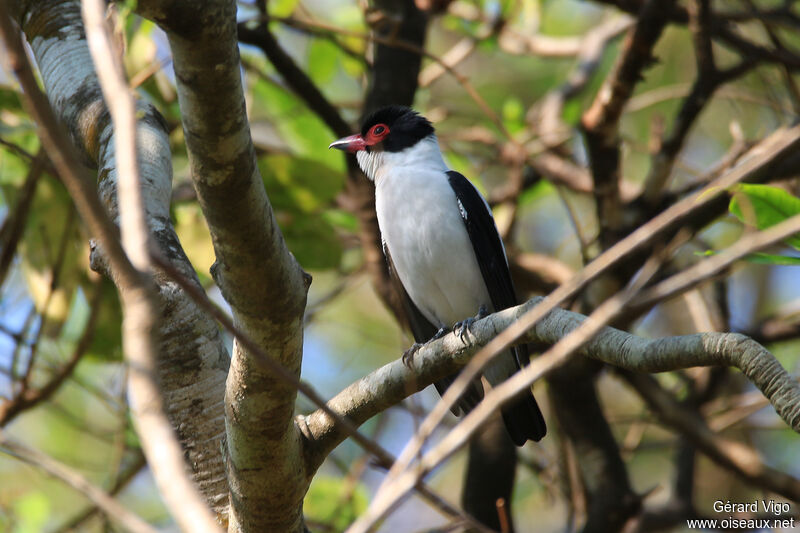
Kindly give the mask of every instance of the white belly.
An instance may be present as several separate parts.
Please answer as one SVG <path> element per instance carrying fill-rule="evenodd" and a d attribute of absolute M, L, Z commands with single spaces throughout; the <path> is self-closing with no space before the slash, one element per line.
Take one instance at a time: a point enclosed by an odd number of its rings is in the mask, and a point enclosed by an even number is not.
<path fill-rule="evenodd" d="M 382 235 L 391 255 L 398 277 L 414 303 L 428 320 L 438 327 L 450 327 L 456 322 L 475 315 L 482 304 L 491 312 L 492 306 L 470 240 L 459 211 L 456 197 L 443 172 L 421 172 L 417 169 L 400 170 L 395 168 L 390 179 L 381 179 L 376 189 L 376 211 Z"/>

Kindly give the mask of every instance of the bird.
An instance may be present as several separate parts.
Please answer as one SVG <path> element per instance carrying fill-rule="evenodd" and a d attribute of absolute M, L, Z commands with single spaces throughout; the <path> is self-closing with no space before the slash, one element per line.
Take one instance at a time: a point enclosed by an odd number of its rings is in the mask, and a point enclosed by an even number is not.
<path fill-rule="evenodd" d="M 446 166 L 433 125 L 423 116 L 408 106 L 390 105 L 378 109 L 364 118 L 360 133 L 336 140 L 329 146 L 355 155 L 360 168 L 375 185 L 375 207 L 385 256 L 394 286 L 399 292 L 416 342 L 405 355 L 411 354 L 425 342 L 442 336 L 452 330 L 463 337 L 474 321 L 489 312 L 499 311 L 518 304 L 505 251 L 488 203 L 467 178 Z M 502 415 L 508 434 L 518 447 L 530 440 L 539 441 L 546 433 L 546 423 L 532 393 L 529 389 L 502 408 Z M 521 345 L 509 349 L 498 356 L 483 370 L 483 375 L 492 386 L 497 386 L 530 362 L 527 346 Z M 453 407 L 455 415 L 467 414 L 483 397 L 484 391 L 480 379 L 475 379 Z M 434 383 L 441 395 L 458 375 L 454 374 Z"/>

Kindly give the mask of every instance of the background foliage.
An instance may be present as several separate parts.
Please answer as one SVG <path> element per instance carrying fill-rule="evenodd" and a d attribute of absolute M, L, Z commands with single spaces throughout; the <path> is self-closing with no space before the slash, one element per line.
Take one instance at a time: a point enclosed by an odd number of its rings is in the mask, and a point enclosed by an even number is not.
<path fill-rule="evenodd" d="M 44 384 L 61 373 L 76 351 L 79 362 L 53 394 L 17 417 L 1 419 L 10 434 L 77 468 L 100 486 L 119 491 L 120 499 L 149 521 L 169 524 L 129 423 L 120 350 L 120 311 L 113 285 L 89 273 L 87 239 L 68 196 L 44 160 L 41 177 L 33 170 L 40 148 L 32 123 L 21 107 L 17 86 L 7 74 L 0 86 L 0 244 L 0 393 L 5 401 Z M 514 253 L 546 254 L 574 271 L 598 251 L 596 214 L 590 196 L 550 181 L 501 152 L 505 133 L 522 143 L 536 143 L 531 126 L 546 95 L 559 88 L 576 66 L 575 56 L 558 57 L 514 52 L 504 40 L 531 34 L 580 37 L 601 23 L 622 15 L 612 6 L 569 0 L 459 0 L 430 24 L 427 51 L 440 58 L 464 40 L 475 49 L 455 67 L 458 77 L 445 72 L 433 78 L 437 62 L 426 58 L 415 106 L 435 123 L 449 165 L 469 177 L 494 204 L 497 221 Z M 346 170 L 342 154 L 325 149 L 336 135 L 292 92 L 259 50 L 242 46 L 243 69 L 251 127 L 266 188 L 289 247 L 305 269 L 315 275 L 308 306 L 303 377 L 328 396 L 374 368 L 396 358 L 411 342 L 371 289 L 357 235 L 358 221 L 343 202 Z M 283 0 L 269 2 L 270 25 L 283 47 L 354 125 L 357 121 L 370 58 L 365 4 L 349 0 Z M 794 116 L 799 103 L 782 67 L 765 65 L 721 87 L 691 129 L 668 186 L 671 191 L 683 191 L 726 158 L 734 145 L 759 139 Z M 752 332 L 776 317 L 796 325 L 800 310 L 800 286 L 796 269 L 798 239 L 729 271 L 724 282 L 705 291 L 721 290 L 728 305 L 720 317 L 699 312 L 684 298 L 658 307 L 636 323 L 633 331 L 643 336 L 665 336 L 712 329 Z M 131 15 L 126 18 L 127 72 L 142 96 L 154 102 L 170 124 L 175 175 L 172 212 L 179 237 L 207 290 L 218 295 L 207 271 L 214 260 L 209 236 L 189 179 L 168 50 L 163 36 L 153 24 Z M 686 27 L 669 26 L 655 48 L 657 63 L 648 68 L 621 120 L 623 193 L 642 186 L 659 137 L 670 125 L 697 74 L 690 32 Z M 638 492 L 649 492 L 651 501 L 667 500 L 677 436 L 661 428 L 641 400 L 609 373 L 598 381 L 602 400 Z M 111 529 L 99 515 L 83 520 L 87 502 L 75 492 L 10 456 L 0 456 L 0 530 L 16 532 L 60 531 L 77 520 L 89 532 Z M 755 391 L 735 375 L 703 410 L 713 428 L 753 446 L 768 465 L 800 477 L 796 438 Z M 341 530 L 366 507 L 370 490 L 381 478 L 356 446 L 345 442 L 329 459 L 305 500 L 309 525 Z M 538 531 L 561 531 L 568 508 L 559 479 L 559 441 L 553 437 L 524 449 L 514 497 L 518 524 L 536 522 Z M 704 229 L 697 253 L 723 249 L 751 226 L 773 225 L 775 213 L 797 213 L 799 200 L 784 189 L 743 186 L 732 193 L 731 213 Z M 435 398 L 428 390 L 370 422 L 365 429 L 394 453 Z M 761 494 L 702 458 L 696 472 L 697 508 L 709 512 L 712 500 L 749 501 Z M 610 69 L 620 47 L 616 39 L 605 50 L 586 87 L 566 100 L 560 119 L 575 129 Z M 442 519 L 414 498 L 386 523 L 385 531 L 432 528 Z M 435 472 L 430 485 L 456 502 L 465 458 L 461 457 Z M 798 371 L 798 341 L 792 338 L 768 346 L 790 372 Z M 687 398 L 692 371 L 656 376 L 678 398 Z M 800 48 L 797 26 L 775 24 L 775 30 L 787 47 Z M 744 21 L 738 31 L 760 42 L 768 38 L 758 21 Z M 584 165 L 587 158 L 579 136 L 569 135 L 563 145 Z M 512 201 L 501 201 L 515 172 L 524 185 Z M 497 116 L 485 113 L 462 82 L 464 77 Z M 240 20 L 258 15 L 252 4 L 240 4 Z M 721 67 L 732 61 L 731 52 L 715 49 Z M 739 9 L 749 2 L 720 2 L 720 8 Z"/>

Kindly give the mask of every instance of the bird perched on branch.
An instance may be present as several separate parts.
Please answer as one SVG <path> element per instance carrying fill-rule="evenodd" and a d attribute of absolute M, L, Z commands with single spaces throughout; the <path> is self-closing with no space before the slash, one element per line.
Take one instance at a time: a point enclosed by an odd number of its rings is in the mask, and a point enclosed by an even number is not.
<path fill-rule="evenodd" d="M 488 311 L 498 311 L 518 304 L 504 249 L 488 205 L 474 186 L 460 173 L 448 169 L 443 159 L 433 127 L 429 121 L 407 106 L 388 106 L 377 110 L 365 119 L 360 133 L 334 141 L 329 147 L 354 153 L 362 170 L 376 186 L 376 211 L 387 262 L 402 294 L 412 331 L 418 344 L 446 334 L 452 324 L 455 332 L 465 335 L 475 318 L 471 318 L 477 311 L 479 319 Z M 516 445 L 521 446 L 528 440 L 540 440 L 546 433 L 545 421 L 532 394 L 529 390 L 501 409 L 507 431 Z M 527 347 L 523 345 L 512 348 L 496 357 L 482 372 L 491 386 L 497 386 L 530 361 Z M 483 397 L 483 384 L 476 379 L 462 396 L 454 410 L 455 414 L 467 414 Z M 455 374 L 434 384 L 441 395 L 455 378 Z"/>

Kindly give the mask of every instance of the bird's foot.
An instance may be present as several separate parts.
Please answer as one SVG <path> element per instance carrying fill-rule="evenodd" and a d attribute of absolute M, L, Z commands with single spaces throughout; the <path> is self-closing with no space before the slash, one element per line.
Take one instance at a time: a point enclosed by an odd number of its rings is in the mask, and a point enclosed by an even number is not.
<path fill-rule="evenodd" d="M 448 330 L 442 327 L 438 330 L 434 336 L 425 343 L 419 343 L 415 342 L 411 347 L 404 352 L 401 358 L 403 362 L 406 367 L 410 367 L 413 360 L 414 355 L 427 343 L 441 338 L 449 332 Z"/>
<path fill-rule="evenodd" d="M 486 306 L 482 304 L 479 308 L 478 313 L 475 317 L 471 317 L 456 323 L 453 328 L 453 332 L 466 344 L 466 334 L 472 334 L 471 329 L 472 325 L 478 320 L 485 318 L 489 314 Z"/>
<path fill-rule="evenodd" d="M 414 356 L 417 352 L 424 344 L 415 342 L 414 344 L 403 353 L 401 359 L 404 365 L 410 369 L 412 362 Z"/>

